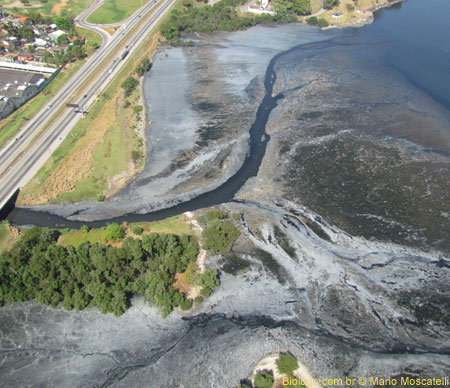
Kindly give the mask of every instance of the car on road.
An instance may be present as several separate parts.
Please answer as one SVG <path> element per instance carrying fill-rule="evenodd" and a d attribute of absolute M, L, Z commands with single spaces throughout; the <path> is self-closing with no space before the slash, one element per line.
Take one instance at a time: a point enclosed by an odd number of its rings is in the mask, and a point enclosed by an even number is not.
<path fill-rule="evenodd" d="M 53 108 L 53 104 L 49 104 L 51 105 L 48 105 L 47 109 L 49 109 L 49 110 Z"/>

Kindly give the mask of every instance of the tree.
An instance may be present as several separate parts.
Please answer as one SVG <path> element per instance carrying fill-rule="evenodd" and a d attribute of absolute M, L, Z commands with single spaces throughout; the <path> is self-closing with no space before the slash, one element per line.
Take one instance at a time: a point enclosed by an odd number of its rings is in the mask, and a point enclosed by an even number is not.
<path fill-rule="evenodd" d="M 323 0 L 323 7 L 326 9 L 330 9 L 334 7 L 335 6 L 339 5 L 339 0 Z"/>
<path fill-rule="evenodd" d="M 60 16 L 55 19 L 55 23 L 57 26 L 57 28 L 63 30 L 68 31 L 73 29 L 73 20 L 71 17 L 65 16 Z"/>
<path fill-rule="evenodd" d="M 240 236 L 240 232 L 235 226 L 228 222 L 219 220 L 215 220 L 212 222 L 208 223 L 208 228 L 203 231 L 202 235 L 204 238 L 204 249 L 211 249 L 212 253 L 215 254 L 220 253 L 224 254 L 228 253 L 231 249 L 233 242 Z"/>
<path fill-rule="evenodd" d="M 125 93 L 125 97 L 129 97 L 132 93 L 139 83 L 139 81 L 133 77 L 129 77 L 122 83 L 121 87 L 124 89 Z"/>
<path fill-rule="evenodd" d="M 278 361 L 277 359 L 276 364 L 280 373 L 284 375 L 291 375 L 293 371 L 297 369 L 298 367 L 298 363 L 296 359 L 292 354 L 288 353 L 281 353 L 279 356 Z"/>
<path fill-rule="evenodd" d="M 27 41 L 28 42 L 33 42 L 35 39 L 35 35 L 33 29 L 30 27 L 23 27 L 21 31 L 21 37 Z"/>
<path fill-rule="evenodd" d="M 59 45 L 63 45 L 68 43 L 69 41 L 68 36 L 67 38 L 67 34 L 63 34 L 57 37 L 57 44 Z"/>
<path fill-rule="evenodd" d="M 274 372 L 266 370 L 262 370 L 264 371 L 259 371 L 255 377 L 254 383 L 254 387 L 257 388 L 272 388 L 274 383 L 273 373 Z"/>
<path fill-rule="evenodd" d="M 281 13 L 294 13 L 298 15 L 306 15 L 311 13 L 312 11 L 311 5 L 309 0 L 274 0 L 273 5 L 274 10 Z"/>
<path fill-rule="evenodd" d="M 107 225 L 105 239 L 111 241 L 116 241 L 124 237 L 124 231 L 122 227 L 116 223 L 112 223 Z"/>

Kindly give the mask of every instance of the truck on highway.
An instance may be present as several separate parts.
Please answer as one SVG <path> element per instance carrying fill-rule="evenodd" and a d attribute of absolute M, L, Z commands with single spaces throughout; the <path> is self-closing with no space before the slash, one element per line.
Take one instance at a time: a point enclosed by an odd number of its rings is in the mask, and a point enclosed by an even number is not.
<path fill-rule="evenodd" d="M 122 60 L 128 55 L 129 51 L 130 50 L 126 49 L 121 53 L 120 58 L 120 60 Z"/>

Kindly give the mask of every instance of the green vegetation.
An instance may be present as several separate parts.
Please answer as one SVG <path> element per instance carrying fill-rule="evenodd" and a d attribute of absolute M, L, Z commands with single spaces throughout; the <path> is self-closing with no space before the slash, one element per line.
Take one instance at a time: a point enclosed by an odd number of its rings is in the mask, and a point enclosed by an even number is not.
<path fill-rule="evenodd" d="M 258 372 L 255 377 L 254 383 L 254 387 L 257 388 L 272 388 L 274 383 L 273 372 L 268 370 L 264 370 Z"/>
<path fill-rule="evenodd" d="M 212 210 L 207 213 L 207 228 L 202 233 L 204 240 L 203 247 L 207 250 L 211 250 L 212 254 L 222 253 L 223 254 L 230 252 L 233 243 L 240 235 L 239 230 L 231 223 L 227 221 L 223 221 L 226 215 L 222 210 Z"/>
<path fill-rule="evenodd" d="M 316 25 L 320 27 L 328 27 L 329 25 L 328 21 L 326 19 L 322 18 L 318 18 L 314 16 L 307 19 L 307 23 L 311 25 Z"/>
<path fill-rule="evenodd" d="M 17 237 L 12 233 L 9 225 L 8 222 L 4 221 L 0 224 L 0 252 L 9 249 L 12 244 L 13 244 Z"/>
<path fill-rule="evenodd" d="M 326 9 L 330 9 L 334 7 L 339 5 L 339 0 L 323 0 L 323 7 Z"/>
<path fill-rule="evenodd" d="M 105 239 L 109 241 L 117 241 L 123 238 L 124 236 L 124 230 L 122 226 L 115 223 L 112 223 L 107 225 Z"/>
<path fill-rule="evenodd" d="M 75 17 L 92 4 L 94 0 L 39 0 L 41 1 L 31 0 L 27 3 L 33 5 L 33 8 L 23 7 L 11 7 L 12 3 L 16 2 L 16 0 L 2 0 L 2 5 L 4 6 L 5 12 L 11 12 L 15 14 L 20 14 L 26 16 L 32 16 L 37 14 L 46 19 L 52 16 L 61 15 Z M 40 5 L 37 8 L 36 5 Z"/>
<path fill-rule="evenodd" d="M 297 360 L 292 354 L 288 353 L 281 353 L 279 356 L 278 360 L 276 362 L 277 367 L 279 371 L 282 375 L 292 375 L 293 372 L 298 368 L 298 364 Z"/>
<path fill-rule="evenodd" d="M 201 291 L 201 295 L 204 296 L 208 296 L 212 293 L 212 289 L 219 285 L 218 272 L 216 269 L 211 269 L 199 275 L 198 275 L 196 279 L 196 283 L 202 287 Z"/>
<path fill-rule="evenodd" d="M 139 8 L 143 5 L 142 0 L 110 0 L 106 2 L 95 11 L 87 20 L 87 21 L 91 23 L 108 24 L 114 23 L 122 21 L 126 19 Z"/>
<path fill-rule="evenodd" d="M 135 226 L 132 228 L 132 232 L 137 235 L 142 235 L 143 231 L 143 228 L 139 226 Z"/>
<path fill-rule="evenodd" d="M 59 231 L 34 227 L 23 231 L 19 240 L 15 242 L 11 249 L 0 254 L 0 306 L 7 302 L 32 300 L 55 307 L 61 303 L 64 308 L 81 310 L 88 306 L 96 306 L 104 313 L 111 312 L 118 316 L 125 312 L 132 294 L 143 295 L 161 309 L 164 317 L 175 307 L 180 306 L 184 309 L 192 307 L 192 301 L 185 301 L 184 295 L 174 290 L 173 286 L 175 274 L 185 271 L 190 263 L 195 262 L 199 249 L 195 237 L 185 235 L 181 236 L 151 233 L 141 239 L 126 238 L 118 248 L 99 243 L 82 242 L 78 247 L 56 244 L 60 235 Z M 202 280 L 206 286 L 212 284 L 213 277 L 209 275 Z M 106 227 L 106 233 L 113 229 L 112 237 L 116 237 L 117 228 Z"/>
<path fill-rule="evenodd" d="M 274 233 L 277 240 L 282 249 L 289 255 L 292 259 L 297 260 L 297 256 L 296 253 L 295 248 L 291 246 L 289 240 L 287 236 L 279 227 L 275 225 L 274 228 Z"/>
<path fill-rule="evenodd" d="M 142 76 L 151 69 L 152 65 L 152 63 L 148 57 L 143 58 L 143 59 L 140 64 L 136 69 L 136 73 L 140 76 Z"/>
<path fill-rule="evenodd" d="M 306 15 L 311 14 L 312 10 L 310 0 L 273 0 L 272 6 L 275 11 L 283 13 L 294 13 L 298 15 Z"/>
<path fill-rule="evenodd" d="M 132 223 L 128 226 L 132 229 L 135 227 L 141 227 L 145 233 L 151 232 L 160 233 L 171 233 L 179 235 L 183 235 L 184 234 L 189 235 L 193 235 L 195 234 L 190 225 L 186 222 L 184 220 L 183 216 L 174 216 L 164 220 L 148 223 Z"/>
<path fill-rule="evenodd" d="M 90 55 L 95 49 L 99 48 L 102 42 L 102 40 L 101 36 L 97 33 L 93 31 L 76 26 L 75 30 L 78 36 L 82 38 L 85 42 L 85 46 L 84 46 L 87 55 Z"/>
<path fill-rule="evenodd" d="M 268 14 L 258 15 L 242 14 L 234 7 L 244 4 L 245 0 L 222 0 L 212 5 L 197 6 L 188 1 L 183 9 L 175 9 L 171 11 L 170 16 L 161 26 L 161 32 L 170 43 L 174 45 L 179 45 L 183 42 L 180 38 L 182 32 L 210 32 L 218 30 L 228 31 L 232 31 L 249 28 L 257 24 L 280 23 L 284 23 L 298 21 L 294 14 L 280 14 L 272 15 Z"/>
<path fill-rule="evenodd" d="M 346 6 L 348 12 L 353 12 L 355 10 L 355 6 L 353 4 L 349 3 L 347 3 Z"/>
<path fill-rule="evenodd" d="M 136 78 L 132 77 L 128 77 L 122 84 L 121 86 L 124 90 L 125 94 L 125 97 L 129 97 L 135 89 L 138 86 L 139 82 Z"/>

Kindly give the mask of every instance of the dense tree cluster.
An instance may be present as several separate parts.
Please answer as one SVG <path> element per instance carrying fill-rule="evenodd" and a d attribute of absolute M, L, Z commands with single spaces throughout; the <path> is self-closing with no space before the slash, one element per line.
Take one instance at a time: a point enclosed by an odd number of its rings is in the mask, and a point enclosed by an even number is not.
<path fill-rule="evenodd" d="M 278 22 L 291 22 L 297 20 L 291 15 L 272 14 L 252 15 L 241 15 L 234 7 L 246 2 L 242 0 L 222 0 L 212 5 L 208 5 L 200 7 L 193 6 L 185 7 L 182 11 L 178 10 L 172 10 L 168 21 L 164 23 L 161 30 L 164 36 L 173 43 L 178 43 L 182 32 L 209 32 L 218 30 L 229 31 L 239 30 L 248 28 L 257 24 L 264 24 Z"/>
<path fill-rule="evenodd" d="M 323 6 L 324 8 L 329 9 L 333 8 L 335 6 L 339 5 L 339 0 L 323 0 Z"/>
<path fill-rule="evenodd" d="M 278 12 L 285 13 L 294 13 L 298 15 L 306 15 L 311 14 L 312 10 L 310 0 L 273 0 L 273 9 Z"/>
<path fill-rule="evenodd" d="M 198 245 L 196 239 L 191 236 L 181 236 L 151 233 L 139 239 L 126 238 L 120 247 L 114 247 L 102 244 L 85 242 L 75 248 L 71 246 L 66 247 L 56 244 L 59 235 L 59 231 L 37 228 L 23 230 L 22 236 L 9 251 L 3 252 L 0 256 L 0 304 L 15 301 L 35 300 L 40 303 L 55 306 L 61 303 L 64 308 L 81 310 L 88 306 L 96 306 L 104 313 L 111 312 L 118 316 L 126 310 L 129 299 L 134 294 L 143 295 L 161 309 L 164 316 L 170 313 L 174 307 L 179 306 L 184 309 L 190 308 L 193 301 L 186 301 L 184 295 L 174 290 L 173 286 L 175 274 L 186 270 L 188 264 L 194 262 L 198 253 Z M 210 279 L 206 279 L 204 284 L 209 284 Z"/>
<path fill-rule="evenodd" d="M 214 254 L 220 253 L 225 254 L 230 251 L 233 243 L 240 235 L 239 230 L 231 223 L 225 220 L 226 214 L 220 210 L 212 210 L 207 213 L 207 228 L 202 233 L 204 240 L 203 245 L 204 249 L 209 250 Z"/>
<path fill-rule="evenodd" d="M 11 22 L 7 22 L 4 27 L 8 32 L 8 34 L 18 39 L 25 39 L 27 43 L 28 42 L 33 42 L 35 39 L 35 35 L 33 30 L 32 27 L 24 25 L 25 26 L 16 26 L 11 23 Z"/>

